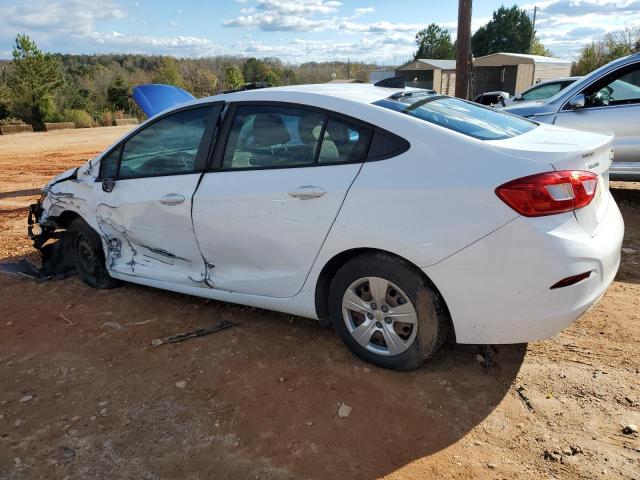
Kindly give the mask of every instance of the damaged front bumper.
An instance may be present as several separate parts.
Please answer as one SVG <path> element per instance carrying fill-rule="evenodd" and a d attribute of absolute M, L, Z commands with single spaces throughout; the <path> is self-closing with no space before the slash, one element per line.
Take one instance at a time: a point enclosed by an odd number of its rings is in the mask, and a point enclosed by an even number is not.
<path fill-rule="evenodd" d="M 41 276 L 48 277 L 59 274 L 66 276 L 75 270 L 70 238 L 68 231 L 60 229 L 58 224 L 51 218 L 43 219 L 45 213 L 42 204 L 45 194 L 43 194 L 37 202 L 29 206 L 28 221 L 28 236 L 33 242 L 33 246 L 41 253 L 42 259 L 42 265 L 38 273 Z M 40 230 L 37 234 L 34 230 L 36 227 Z M 57 241 L 48 243 L 47 242 L 52 239 Z"/>
<path fill-rule="evenodd" d="M 57 226 L 55 223 L 47 222 L 42 222 L 44 210 L 42 206 L 44 195 L 35 203 L 29 205 L 28 220 L 28 236 L 33 242 L 33 247 L 40 251 L 44 245 L 49 239 L 56 238 L 56 230 Z M 40 232 L 36 234 L 33 229 L 37 226 L 39 228 Z"/>

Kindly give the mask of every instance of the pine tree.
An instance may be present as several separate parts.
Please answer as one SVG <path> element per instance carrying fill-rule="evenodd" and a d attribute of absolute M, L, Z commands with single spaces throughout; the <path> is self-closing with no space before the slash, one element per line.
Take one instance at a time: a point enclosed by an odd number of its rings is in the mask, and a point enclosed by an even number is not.
<path fill-rule="evenodd" d="M 226 89 L 231 90 L 238 89 L 245 83 L 243 75 L 240 69 L 235 65 L 230 65 L 225 68 L 225 80 L 224 84 Z"/>
<path fill-rule="evenodd" d="M 16 96 L 25 106 L 31 110 L 31 120 L 36 126 L 40 126 L 45 119 L 54 115 L 52 98 L 55 92 L 62 86 L 63 82 L 58 59 L 52 55 L 46 54 L 39 50 L 35 42 L 26 35 L 19 34 L 16 38 L 13 50 L 13 70 L 11 76 L 11 84 Z"/>

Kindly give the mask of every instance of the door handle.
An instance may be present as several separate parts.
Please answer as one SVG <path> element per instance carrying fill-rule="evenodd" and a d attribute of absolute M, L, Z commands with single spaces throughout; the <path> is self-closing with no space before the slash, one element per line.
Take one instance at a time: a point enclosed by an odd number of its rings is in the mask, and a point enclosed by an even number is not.
<path fill-rule="evenodd" d="M 180 204 L 184 202 L 186 198 L 182 195 L 174 193 L 173 193 L 163 196 L 159 201 L 160 203 L 166 205 L 171 206 Z"/>
<path fill-rule="evenodd" d="M 326 194 L 326 190 L 320 187 L 308 185 L 305 185 L 288 192 L 289 196 L 303 200 L 317 198 L 321 197 Z"/>

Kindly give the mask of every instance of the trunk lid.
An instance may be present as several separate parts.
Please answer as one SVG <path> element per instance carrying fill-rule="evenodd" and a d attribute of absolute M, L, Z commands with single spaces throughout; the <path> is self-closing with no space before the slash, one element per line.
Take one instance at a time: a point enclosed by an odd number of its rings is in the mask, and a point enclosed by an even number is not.
<path fill-rule="evenodd" d="M 574 211 L 578 224 L 590 235 L 595 235 L 606 213 L 610 199 L 609 190 L 609 168 L 613 160 L 613 136 L 574 130 L 542 124 L 536 128 L 524 134 L 504 140 L 496 140 L 488 142 L 497 149 L 508 153 L 540 162 L 542 171 L 563 170 L 574 170 L 589 171 L 598 175 L 598 184 L 594 199 L 585 207 Z"/>

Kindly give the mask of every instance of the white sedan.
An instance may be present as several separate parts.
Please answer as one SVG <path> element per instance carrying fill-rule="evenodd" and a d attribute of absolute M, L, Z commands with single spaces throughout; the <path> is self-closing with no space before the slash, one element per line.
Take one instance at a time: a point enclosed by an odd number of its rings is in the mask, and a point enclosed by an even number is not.
<path fill-rule="evenodd" d="M 32 211 L 43 232 L 35 236 L 37 246 L 60 231 L 67 231 L 70 252 L 81 280 L 96 288 L 108 288 L 125 281 L 213 299 L 264 308 L 331 322 L 346 345 L 359 357 L 378 366 L 400 370 L 414 369 L 433 356 L 449 335 L 460 343 L 493 344 L 526 342 L 552 336 L 578 318 L 602 296 L 618 270 L 623 232 L 622 217 L 608 190 L 608 169 L 613 157 L 611 136 L 580 132 L 542 124 L 432 92 L 350 84 L 293 86 L 237 92 L 181 103 L 155 115 L 90 162 L 51 181 Z M 158 91 L 147 96 L 148 107 L 172 105 L 171 96 Z"/>

